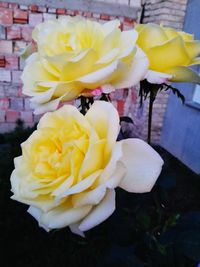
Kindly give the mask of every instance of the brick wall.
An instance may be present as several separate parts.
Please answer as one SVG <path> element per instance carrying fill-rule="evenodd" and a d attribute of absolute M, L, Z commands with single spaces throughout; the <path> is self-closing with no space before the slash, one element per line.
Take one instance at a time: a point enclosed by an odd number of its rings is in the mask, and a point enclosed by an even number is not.
<path fill-rule="evenodd" d="M 19 56 L 20 51 L 31 41 L 31 31 L 35 25 L 44 20 L 58 17 L 64 15 L 74 15 L 78 14 L 102 22 L 112 19 L 118 18 L 121 22 L 121 27 L 124 29 L 132 28 L 133 22 L 135 22 L 139 16 L 140 9 L 138 9 L 142 4 L 146 3 L 144 22 L 154 22 L 158 23 L 162 22 L 164 25 L 171 26 L 181 29 L 182 28 L 186 6 L 186 0 L 169 0 L 165 1 L 161 0 L 103 0 L 99 1 L 83 0 L 67 0 L 61 1 L 35 0 L 33 5 L 31 0 L 17 0 L 18 4 L 15 3 L 16 0 L 9 0 L 9 2 L 0 2 L 0 132 L 4 132 L 12 130 L 15 126 L 16 119 L 20 118 L 28 125 L 32 125 L 37 122 L 39 117 L 33 115 L 29 102 L 29 98 L 24 97 L 21 92 L 21 83 L 20 76 L 23 69 L 24 63 Z M 147 117 L 148 101 L 140 109 L 136 89 L 125 89 L 112 94 L 113 104 L 118 108 L 120 115 L 127 115 L 133 117 L 135 124 L 134 129 L 134 135 L 139 136 L 146 139 L 147 131 Z M 154 108 L 153 127 L 152 129 L 154 142 L 159 142 L 161 129 L 168 98 L 168 94 L 162 92 L 156 101 Z"/>

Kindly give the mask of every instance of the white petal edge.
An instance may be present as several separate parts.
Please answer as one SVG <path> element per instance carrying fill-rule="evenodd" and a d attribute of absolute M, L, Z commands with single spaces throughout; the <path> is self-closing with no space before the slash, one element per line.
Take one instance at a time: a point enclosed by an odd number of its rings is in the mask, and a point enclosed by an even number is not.
<path fill-rule="evenodd" d="M 28 210 L 28 213 L 32 215 L 38 222 L 40 227 L 44 228 L 47 232 L 53 229 L 58 229 L 77 223 L 81 220 L 89 213 L 92 208 L 92 206 L 86 206 L 79 208 L 75 208 L 65 209 L 61 206 L 50 211 L 46 213 L 43 212 L 39 209 L 35 207 L 31 206 L 30 206 Z"/>
<path fill-rule="evenodd" d="M 100 204 L 92 210 L 86 218 L 84 218 L 79 227 L 79 230 L 82 231 L 86 231 L 98 225 L 104 221 L 109 217 L 111 216 L 115 209 L 115 190 L 109 190 L 108 192 Z"/>
<path fill-rule="evenodd" d="M 153 84 L 157 84 L 168 83 L 169 81 L 173 76 L 173 75 L 168 74 L 155 71 L 151 70 L 147 70 L 149 71 L 147 72 L 144 78 L 150 83 Z"/>
<path fill-rule="evenodd" d="M 149 61 L 145 53 L 141 49 L 137 47 L 137 51 L 135 56 L 133 58 L 132 64 L 129 70 L 125 75 L 122 80 L 112 85 L 117 89 L 127 88 L 138 84 L 141 80 L 143 80 L 147 72 L 149 65 Z"/>
<path fill-rule="evenodd" d="M 150 146 L 145 142 L 139 139 L 128 139 L 117 142 L 121 144 L 123 156 L 120 160 L 122 161 L 126 168 L 126 174 L 124 178 L 118 186 L 129 192 L 135 193 L 139 193 L 150 192 L 154 185 L 162 169 L 163 161 L 159 154 Z"/>
<path fill-rule="evenodd" d="M 69 227 L 71 231 L 71 232 L 84 238 L 85 236 L 84 232 L 81 231 L 78 227 L 79 227 L 79 223 L 77 223 L 69 225 Z"/>

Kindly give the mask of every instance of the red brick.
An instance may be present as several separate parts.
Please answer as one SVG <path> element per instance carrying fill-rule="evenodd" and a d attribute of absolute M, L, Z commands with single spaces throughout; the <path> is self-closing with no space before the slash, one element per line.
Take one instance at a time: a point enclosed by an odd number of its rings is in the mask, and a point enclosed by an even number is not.
<path fill-rule="evenodd" d="M 76 10 L 74 11 L 74 15 L 80 15 L 80 16 L 84 13 L 82 11 Z"/>
<path fill-rule="evenodd" d="M 14 12 L 14 17 L 13 15 L 14 23 L 26 24 L 28 20 L 28 12 L 23 10 L 17 9 L 15 9 Z"/>
<path fill-rule="evenodd" d="M 58 14 L 66 14 L 66 10 L 64 9 L 57 9 L 56 12 Z"/>
<path fill-rule="evenodd" d="M 117 109 L 119 113 L 119 114 L 121 117 L 124 113 L 124 100 L 121 100 L 117 101 Z"/>
<path fill-rule="evenodd" d="M 12 54 L 13 50 L 12 43 L 11 41 L 4 40 L 0 40 L 0 53 L 3 54 Z"/>
<path fill-rule="evenodd" d="M 11 82 L 11 74 L 10 70 L 0 69 L 0 82 Z"/>
<path fill-rule="evenodd" d="M 29 26 L 25 25 L 25 26 L 21 28 L 22 34 L 22 39 L 24 39 L 26 41 L 31 41 L 32 39 L 32 34 L 33 28 Z"/>
<path fill-rule="evenodd" d="M 9 99 L 7 98 L 3 98 L 1 99 L 0 100 L 0 110 L 7 110 L 9 107 Z"/>
<path fill-rule="evenodd" d="M 21 78 L 22 71 L 17 70 L 13 70 L 15 71 L 12 71 L 12 79 L 13 83 L 21 84 L 22 83 Z"/>
<path fill-rule="evenodd" d="M 3 110 L 0 110 L 0 122 L 5 122 L 5 113 L 7 113 Z"/>
<path fill-rule="evenodd" d="M 6 113 L 6 121 L 9 122 L 16 122 L 16 121 L 19 117 L 19 112 L 14 110 L 7 110 Z"/>
<path fill-rule="evenodd" d="M 124 20 L 125 22 L 132 23 L 133 25 L 134 19 L 133 18 L 125 17 Z"/>
<path fill-rule="evenodd" d="M 7 8 L 8 7 L 8 3 L 2 2 L 0 3 L 0 7 Z"/>
<path fill-rule="evenodd" d="M 92 13 L 90 12 L 83 12 L 83 16 L 89 18 L 93 17 L 92 16 Z"/>
<path fill-rule="evenodd" d="M 13 69 L 11 70 L 15 69 L 14 70 L 18 69 L 19 65 L 19 58 L 15 55 L 7 55 L 9 56 L 5 56 L 5 63 L 6 61 L 5 67 L 8 69 Z"/>
<path fill-rule="evenodd" d="M 136 104 L 137 98 L 137 93 L 135 89 L 132 89 L 131 91 L 132 103 Z"/>
<path fill-rule="evenodd" d="M 110 15 L 105 14 L 101 14 L 100 17 L 100 19 L 105 20 L 110 20 Z"/>
<path fill-rule="evenodd" d="M 121 22 L 119 27 L 122 32 L 123 30 L 123 22 L 122 24 Z"/>
<path fill-rule="evenodd" d="M 14 9 L 16 9 L 20 6 L 16 3 L 10 3 L 9 6 L 9 8 Z"/>
<path fill-rule="evenodd" d="M 76 15 L 75 14 L 75 11 L 73 10 L 66 10 L 66 14 L 72 16 Z"/>
<path fill-rule="evenodd" d="M 21 31 L 20 27 L 16 26 L 9 26 L 11 27 L 7 27 L 7 39 L 11 40 L 14 39 L 21 39 Z"/>
<path fill-rule="evenodd" d="M 33 115 L 32 111 L 21 111 L 20 114 L 20 119 L 24 121 L 25 122 L 29 123 L 33 122 Z"/>
<path fill-rule="evenodd" d="M 40 13 L 36 14 L 32 13 L 29 15 L 29 23 L 31 26 L 35 26 L 40 23 L 42 22 L 43 18 L 42 14 L 38 14 Z"/>
<path fill-rule="evenodd" d="M 13 22 L 13 13 L 11 9 L 0 8 L 0 24 L 5 25 L 11 25 Z"/>
<path fill-rule="evenodd" d="M 31 5 L 29 6 L 29 10 L 31 10 L 33 12 L 37 12 L 38 10 L 38 6 L 36 5 Z"/>
<path fill-rule="evenodd" d="M 5 67 L 5 57 L 4 56 L 0 56 L 0 67 L 3 68 Z"/>

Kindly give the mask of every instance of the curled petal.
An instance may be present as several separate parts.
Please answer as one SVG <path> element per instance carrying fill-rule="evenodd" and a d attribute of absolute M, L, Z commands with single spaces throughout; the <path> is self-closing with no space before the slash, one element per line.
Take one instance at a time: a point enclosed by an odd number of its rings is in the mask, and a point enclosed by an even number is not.
<path fill-rule="evenodd" d="M 121 182 L 119 186 L 129 192 L 140 193 L 149 192 L 154 185 L 162 169 L 163 161 L 159 154 L 146 143 L 139 139 L 127 139 L 119 142 L 122 147 L 123 155 L 121 159 L 126 168 L 126 174 L 124 178 Z"/>
<path fill-rule="evenodd" d="M 76 234 L 82 237 L 85 237 L 85 235 L 83 231 L 82 231 L 78 228 L 80 223 L 77 223 L 69 225 L 69 227 L 72 233 Z"/>
<path fill-rule="evenodd" d="M 86 206 L 79 208 L 68 208 L 64 205 L 54 209 L 46 213 L 44 213 L 39 209 L 31 206 L 28 210 L 28 214 L 29 213 L 38 221 L 39 225 L 45 229 L 47 231 L 51 231 L 49 230 L 58 228 L 57 229 L 65 227 L 78 222 L 87 215 L 90 211 L 92 207 L 93 206 Z"/>
<path fill-rule="evenodd" d="M 111 103 L 109 103 L 102 101 L 95 101 L 85 116 L 91 125 L 96 131 L 96 132 L 100 138 L 104 138 L 106 139 L 108 143 L 106 147 L 107 152 L 108 154 L 110 150 L 113 146 L 116 141 L 119 131 L 119 116 L 117 111 Z"/>
<path fill-rule="evenodd" d="M 102 200 L 105 195 L 106 191 L 106 186 L 104 185 L 100 185 L 100 186 L 96 188 L 93 190 L 86 192 L 81 193 L 73 196 L 72 198 L 72 202 L 75 208 L 76 207 L 80 207 L 86 205 L 96 205 Z"/>
<path fill-rule="evenodd" d="M 155 84 L 159 84 L 168 83 L 169 81 L 173 76 L 173 75 L 168 74 L 154 71 L 150 70 L 149 69 L 145 77 L 145 79 L 150 83 Z"/>
<path fill-rule="evenodd" d="M 139 48 L 137 48 L 137 51 L 135 57 L 134 57 L 130 67 L 127 71 L 127 69 L 122 67 L 121 74 L 119 72 L 119 78 L 117 78 L 113 85 L 116 89 L 118 89 L 130 87 L 135 85 L 139 83 L 139 81 L 144 79 L 144 77 L 147 72 L 148 66 L 149 66 L 149 62 L 147 57 L 143 51 Z"/>
<path fill-rule="evenodd" d="M 200 83 L 200 77 L 198 73 L 188 68 L 183 66 L 181 66 L 177 67 L 171 68 L 167 70 L 167 73 L 172 74 L 173 76 L 171 80 L 173 82 L 187 82 Z"/>
<path fill-rule="evenodd" d="M 139 36 L 137 42 L 138 45 L 143 48 L 146 53 L 150 47 L 154 47 L 156 45 L 161 45 L 165 42 L 167 41 L 167 36 L 165 33 L 165 32 L 159 25 L 151 23 L 149 23 L 141 27 L 140 25 L 136 25 L 136 30 L 140 29 L 139 30 Z"/>

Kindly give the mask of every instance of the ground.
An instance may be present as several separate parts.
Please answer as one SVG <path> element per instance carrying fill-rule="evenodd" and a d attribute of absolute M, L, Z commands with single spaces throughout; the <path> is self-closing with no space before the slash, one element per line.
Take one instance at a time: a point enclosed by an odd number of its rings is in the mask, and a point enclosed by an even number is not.
<path fill-rule="evenodd" d="M 200 177 L 193 173 L 166 151 L 159 147 L 155 147 L 163 158 L 165 163 L 161 176 L 151 193 L 145 194 L 131 194 L 121 190 L 117 190 L 117 208 L 115 212 L 108 220 L 87 233 L 85 239 L 71 233 L 68 228 L 47 233 L 43 229 L 39 228 L 36 221 L 26 212 L 27 206 L 10 199 L 11 194 L 9 178 L 13 168 L 13 158 L 21 153 L 19 144 L 30 135 L 33 129 L 25 130 L 19 127 L 15 132 L 9 135 L 0 135 L 0 242 L 1 250 L 0 265 L 4 267 L 10 266 L 31 267 L 43 266 L 58 267 L 68 266 L 73 267 L 85 266 L 92 267 L 122 266 L 139 267 L 145 266 L 154 267 L 196 267 L 200 256 L 200 199 L 199 195 L 200 189 Z"/>

